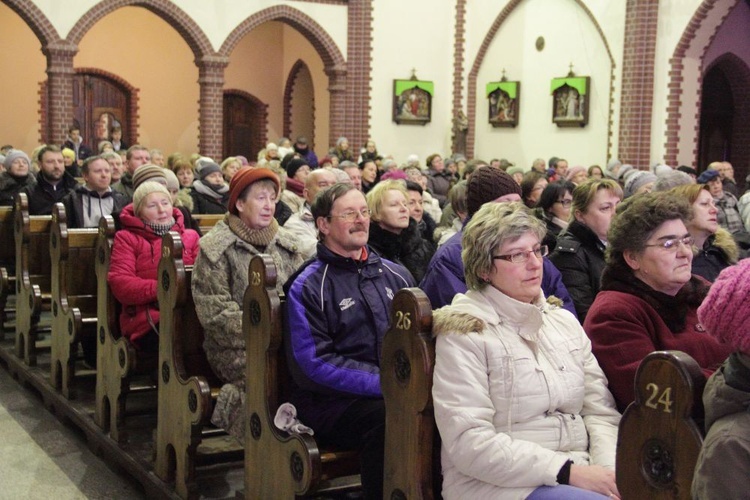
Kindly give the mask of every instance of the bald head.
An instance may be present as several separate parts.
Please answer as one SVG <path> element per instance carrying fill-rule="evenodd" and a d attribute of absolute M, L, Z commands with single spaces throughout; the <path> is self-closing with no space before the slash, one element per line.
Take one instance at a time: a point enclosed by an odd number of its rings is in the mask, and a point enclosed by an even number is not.
<path fill-rule="evenodd" d="M 303 190 L 303 196 L 308 204 L 312 205 L 314 199 L 318 192 L 335 184 L 337 181 L 336 177 L 333 172 L 327 169 L 315 169 L 306 177 L 305 186 Z"/>

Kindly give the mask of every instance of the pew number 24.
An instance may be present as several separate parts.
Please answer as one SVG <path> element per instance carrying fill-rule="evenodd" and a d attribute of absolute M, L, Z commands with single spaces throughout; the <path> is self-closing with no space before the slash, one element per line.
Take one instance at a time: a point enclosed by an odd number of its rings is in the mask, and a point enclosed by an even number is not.
<path fill-rule="evenodd" d="M 668 413 L 672 413 L 672 405 L 673 403 L 671 393 L 673 388 L 669 387 L 661 391 L 657 384 L 652 383 L 646 384 L 646 389 L 650 394 L 645 404 L 646 407 L 656 410 L 662 409 L 663 412 Z"/>

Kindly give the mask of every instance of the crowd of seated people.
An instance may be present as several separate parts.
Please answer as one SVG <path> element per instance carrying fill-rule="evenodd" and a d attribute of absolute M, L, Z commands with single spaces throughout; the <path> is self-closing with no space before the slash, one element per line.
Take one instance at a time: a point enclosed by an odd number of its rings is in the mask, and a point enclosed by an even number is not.
<path fill-rule="evenodd" d="M 250 161 L 239 155 L 220 159 L 164 153 L 136 144 L 127 148 L 121 134 L 109 138 L 113 150 L 96 155 L 73 129 L 65 149 L 44 145 L 30 155 L 8 146 L 0 158 L 0 205 L 11 206 L 20 191 L 28 194 L 31 215 L 49 215 L 55 202 L 64 203 L 70 227 L 96 227 L 101 216 L 114 216 L 118 226 L 109 278 L 114 295 L 122 303 L 121 329 L 138 350 L 158 349 L 156 275 L 162 235 L 173 229 L 183 236 L 185 263 L 195 263 L 192 285 L 196 311 L 206 333 L 204 349 L 223 385 L 211 420 L 241 440 L 244 433 L 245 365 L 242 307 L 250 258 L 261 253 L 270 255 L 277 267 L 278 287 L 288 295 L 288 362 L 296 389 L 292 398 L 301 419 L 324 442 L 368 450 L 362 466 L 365 497 L 382 496 L 383 406 L 379 385 L 379 352 L 393 295 L 400 287 L 421 286 L 434 307 L 437 354 L 434 383 L 435 415 L 443 441 L 444 498 L 523 495 L 533 499 L 618 497 L 613 459 L 619 415 L 634 399 L 633 382 L 640 361 L 653 350 L 675 349 L 687 352 L 714 381 L 705 406 L 725 393 L 739 372 L 744 374 L 746 345 L 722 331 L 705 331 L 700 309 L 722 278 L 746 266 L 750 196 L 739 196 L 731 164 L 716 161 L 700 172 L 690 167 L 635 167 L 616 160 L 587 168 L 560 158 L 537 159 L 527 169 L 497 158 L 491 162 L 435 153 L 420 162 L 415 154 L 401 162 L 379 150 L 371 138 L 359 150 L 341 136 L 319 159 L 304 136 L 269 143 Z M 193 214 L 219 214 L 224 218 L 201 238 Z M 701 485 L 711 484 L 711 454 L 706 455 Z"/>

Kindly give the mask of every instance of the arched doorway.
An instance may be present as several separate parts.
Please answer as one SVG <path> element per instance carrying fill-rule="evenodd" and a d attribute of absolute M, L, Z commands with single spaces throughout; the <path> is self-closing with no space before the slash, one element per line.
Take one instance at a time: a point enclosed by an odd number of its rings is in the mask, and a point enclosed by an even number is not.
<path fill-rule="evenodd" d="M 733 115 L 733 101 L 731 89 L 728 79 L 720 68 L 715 66 L 704 76 L 702 95 L 700 129 L 699 169 L 703 170 L 711 161 L 731 161 L 731 146 Z"/>
<path fill-rule="evenodd" d="M 74 123 L 80 128 L 84 143 L 90 145 L 93 151 L 97 151 L 99 141 L 108 139 L 111 128 L 116 125 L 121 127 L 123 143 L 132 144 L 137 141 L 132 132 L 138 128 L 131 118 L 134 107 L 135 92 L 133 88 L 115 78 L 100 71 L 84 70 L 78 70 L 73 78 L 73 91 Z"/>
<path fill-rule="evenodd" d="M 223 157 L 242 155 L 252 162 L 257 160 L 257 155 L 265 146 L 267 138 L 267 105 L 248 93 L 238 90 L 225 90 L 223 100 Z"/>
<path fill-rule="evenodd" d="M 702 79 L 698 159 L 698 169 L 704 169 L 711 161 L 727 161 L 733 164 L 737 184 L 742 187 L 745 178 L 750 171 L 750 124 L 747 119 L 750 114 L 750 96 L 745 89 L 750 88 L 750 67 L 741 59 L 733 53 L 727 53 L 718 57 L 707 69 Z"/>
<path fill-rule="evenodd" d="M 313 80 L 308 66 L 302 61 L 298 60 L 290 72 L 286 84 L 284 98 L 284 134 L 293 141 L 300 136 L 305 136 L 311 149 L 315 149 L 315 97 Z"/>

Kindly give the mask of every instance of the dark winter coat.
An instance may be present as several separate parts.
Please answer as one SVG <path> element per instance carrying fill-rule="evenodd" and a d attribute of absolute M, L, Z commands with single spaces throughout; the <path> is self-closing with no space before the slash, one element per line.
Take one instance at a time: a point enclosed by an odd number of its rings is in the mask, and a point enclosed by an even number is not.
<path fill-rule="evenodd" d="M 674 296 L 658 292 L 634 276 L 632 271 L 625 263 L 605 268 L 602 278 L 602 289 L 590 309 L 583 326 L 592 342 L 593 351 L 608 379 L 610 389 L 615 398 L 619 410 L 623 411 L 634 398 L 634 381 L 637 368 L 646 355 L 657 350 L 680 350 L 693 357 L 707 376 L 711 375 L 730 354 L 731 349 L 706 333 L 697 316 L 697 309 L 708 292 L 709 283 L 696 275 Z"/>
<path fill-rule="evenodd" d="M 228 196 L 224 196 L 220 199 L 217 199 L 199 192 L 194 188 L 190 193 L 194 203 L 192 212 L 196 214 L 225 214 L 227 211 Z"/>
<path fill-rule="evenodd" d="M 16 177 L 12 176 L 6 171 L 0 173 L 0 206 L 14 206 L 16 195 L 27 188 L 33 189 L 36 183 L 36 178 L 32 174 L 22 177 Z"/>
<path fill-rule="evenodd" d="M 601 277 L 605 266 L 605 246 L 594 232 L 585 225 L 577 221 L 573 221 L 564 232 L 558 236 L 556 248 L 550 259 L 561 273 L 563 282 L 573 300 L 579 320 L 583 322 L 600 288 Z"/>
<path fill-rule="evenodd" d="M 69 193 L 79 186 L 77 180 L 65 171 L 60 182 L 55 186 L 49 183 L 40 172 L 37 178 L 37 182 L 33 187 L 29 185 L 24 190 L 27 194 L 29 198 L 29 215 L 51 215 L 54 204 L 60 201 Z"/>
<path fill-rule="evenodd" d="M 431 258 L 435 251 L 435 246 L 422 238 L 416 221 L 410 217 L 408 227 L 398 234 L 382 229 L 377 222 L 371 220 L 369 234 L 368 245 L 382 257 L 402 265 L 407 268 L 417 282 L 421 281 L 424 275 Z"/>
<path fill-rule="evenodd" d="M 725 268 L 737 262 L 739 255 L 739 249 L 733 237 L 724 228 L 719 228 L 717 233 L 708 238 L 701 249 L 694 248 L 694 254 L 692 264 L 692 273 L 698 275 L 711 282 L 715 281 L 721 271 Z"/>
<path fill-rule="evenodd" d="M 431 194 L 438 199 L 440 206 L 442 207 L 446 204 L 448 193 L 452 186 L 454 179 L 451 173 L 445 170 L 439 173 L 434 170 L 430 169 L 427 175 L 427 186 Z"/>

